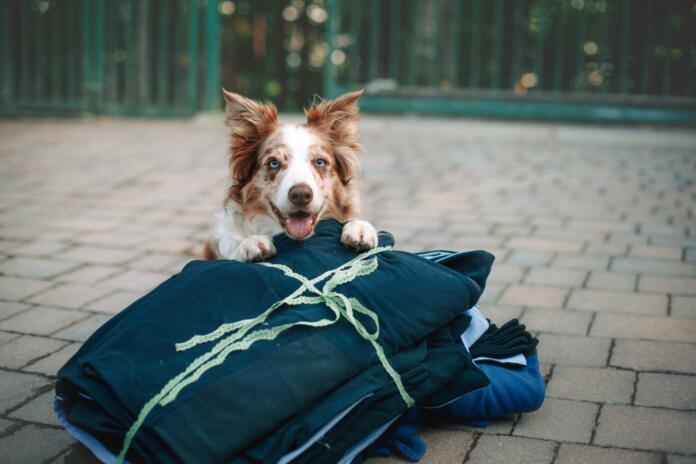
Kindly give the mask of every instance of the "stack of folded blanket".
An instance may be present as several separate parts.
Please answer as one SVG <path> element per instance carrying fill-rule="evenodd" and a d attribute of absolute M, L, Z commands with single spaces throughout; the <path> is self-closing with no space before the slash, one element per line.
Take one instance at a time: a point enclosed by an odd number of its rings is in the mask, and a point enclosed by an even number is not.
<path fill-rule="evenodd" d="M 370 454 L 397 453 L 414 460 L 423 454 L 415 434 L 426 413 L 451 415 L 467 423 L 526 410 L 514 401 L 502 399 L 497 385 L 515 384 L 523 371 L 535 388 L 537 408 L 544 393 L 533 351 L 536 341 L 516 321 L 498 328 L 490 324 L 476 309 L 494 258 L 488 252 L 434 252 L 418 255 L 394 250 L 392 236 L 381 232 L 379 247 L 359 254 L 340 245 L 341 223 L 329 220 L 319 223 L 312 238 L 299 242 L 280 235 L 273 238 L 278 254 L 266 263 L 251 264 L 233 261 L 196 261 L 100 327 L 58 373 L 55 409 L 65 428 L 104 462 L 240 462 L 352 462 Z M 410 450 L 404 443 L 416 443 Z"/>

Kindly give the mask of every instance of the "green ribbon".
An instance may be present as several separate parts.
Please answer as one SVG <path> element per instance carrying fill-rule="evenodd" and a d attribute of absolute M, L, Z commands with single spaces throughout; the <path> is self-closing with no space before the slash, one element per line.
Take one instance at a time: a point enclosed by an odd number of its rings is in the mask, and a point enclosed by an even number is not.
<path fill-rule="evenodd" d="M 273 340 L 286 330 L 296 326 L 325 327 L 334 324 L 343 317 L 352 325 L 360 336 L 372 345 L 383 367 L 395 383 L 400 394 L 409 408 L 416 403 L 405 389 L 398 373 L 390 364 L 383 349 L 377 341 L 379 334 L 379 320 L 377 315 L 354 298 L 349 298 L 334 290 L 339 286 L 362 276 L 369 275 L 377 269 L 378 261 L 373 255 L 392 249 L 387 246 L 372 249 L 343 264 L 312 279 L 308 279 L 285 265 L 266 263 L 259 264 L 280 270 L 287 276 L 300 281 L 300 286 L 285 298 L 274 303 L 267 309 L 255 317 L 221 325 L 210 333 L 195 336 L 174 346 L 177 351 L 184 351 L 199 345 L 220 339 L 211 350 L 198 357 L 181 372 L 165 384 L 165 386 L 143 406 L 137 418 L 126 434 L 122 448 L 117 458 L 117 463 L 122 463 L 135 435 L 155 406 L 164 406 L 174 401 L 182 390 L 199 379 L 207 371 L 222 364 L 232 352 L 248 350 L 255 342 Z M 293 306 L 324 303 L 333 312 L 333 317 L 312 321 L 299 321 L 266 328 L 256 328 L 260 325 L 264 324 L 270 315 L 283 305 Z M 371 333 L 355 316 L 356 312 L 368 317 L 374 323 L 374 329 Z M 328 279 L 320 290 L 316 284 Z"/>

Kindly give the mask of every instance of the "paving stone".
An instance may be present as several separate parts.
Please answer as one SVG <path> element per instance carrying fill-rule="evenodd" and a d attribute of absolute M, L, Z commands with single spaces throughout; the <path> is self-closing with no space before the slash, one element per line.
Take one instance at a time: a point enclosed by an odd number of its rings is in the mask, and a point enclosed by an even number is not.
<path fill-rule="evenodd" d="M 29 305 L 21 303 L 6 301 L 0 301 L 0 320 L 6 319 L 31 307 Z"/>
<path fill-rule="evenodd" d="M 79 308 L 90 302 L 95 300 L 111 292 L 111 289 L 106 287 L 95 287 L 73 284 L 58 284 L 57 286 L 37 295 L 31 297 L 28 301 L 32 303 L 67 308 Z"/>
<path fill-rule="evenodd" d="M 83 320 L 56 333 L 52 335 L 57 338 L 80 342 L 86 341 L 89 336 L 112 317 L 108 315 L 94 314 Z"/>
<path fill-rule="evenodd" d="M 64 431 L 31 425 L 27 425 L 7 437 L 0 439 L 0 454 L 8 463 L 17 464 L 35 464 L 44 462 L 59 455 L 70 447 L 75 441 Z"/>
<path fill-rule="evenodd" d="M 103 281 L 100 285 L 104 286 L 104 287 L 143 292 L 151 290 L 165 280 L 171 276 L 169 276 L 164 274 L 144 271 L 129 270 Z"/>
<path fill-rule="evenodd" d="M 584 245 L 584 241 L 580 240 L 557 239 L 525 237 L 520 237 L 509 240 L 506 247 L 513 249 L 523 249 L 535 251 L 550 252 L 580 252 Z"/>
<path fill-rule="evenodd" d="M 456 430 L 434 429 L 425 429 L 418 434 L 428 446 L 425 454 L 422 459 L 423 462 L 437 462 L 446 463 L 463 462 L 473 443 L 473 433 Z"/>
<path fill-rule="evenodd" d="M 555 464 L 658 464 L 662 464 L 663 460 L 661 454 L 621 449 L 605 448 L 594 446 L 571 444 L 561 444 Z"/>
<path fill-rule="evenodd" d="M 615 290 L 631 291 L 635 289 L 636 285 L 637 276 L 632 274 L 615 273 L 602 271 L 592 271 L 587 282 L 587 287 L 592 289 Z"/>
<path fill-rule="evenodd" d="M 513 434 L 519 436 L 549 439 L 569 442 L 588 443 L 591 438 L 598 406 L 594 404 L 547 397 L 539 410 L 531 413 L 523 414 L 515 427 Z"/>
<path fill-rule="evenodd" d="M 121 268 L 111 266 L 95 265 L 86 265 L 68 273 L 62 275 L 57 278 L 61 281 L 86 285 L 90 285 L 122 271 Z"/>
<path fill-rule="evenodd" d="M 514 284 L 507 287 L 503 294 L 497 302 L 502 305 L 525 306 L 530 306 L 548 308 L 561 308 L 568 293 L 567 289 L 544 286 L 535 286 Z"/>
<path fill-rule="evenodd" d="M 485 304 L 480 307 L 482 314 L 493 322 L 500 325 L 512 319 L 519 319 L 522 312 L 522 307 L 492 305 L 488 304 Z"/>
<path fill-rule="evenodd" d="M 554 370 L 552 377 L 547 387 L 547 396 L 596 402 L 626 404 L 631 402 L 636 376 L 634 372 L 609 368 L 602 368 L 567 366 L 557 365 Z"/>
<path fill-rule="evenodd" d="M 696 464 L 696 456 L 687 456 L 669 455 L 667 458 L 667 464 Z"/>
<path fill-rule="evenodd" d="M 134 260 L 128 264 L 128 267 L 132 269 L 161 271 L 165 269 L 169 266 L 181 260 L 181 256 L 176 254 L 154 253 L 150 253 Z"/>
<path fill-rule="evenodd" d="M 696 434 L 696 412 L 687 412 L 671 410 L 628 406 L 605 405 L 601 411 L 594 440 L 596 444 L 607 446 L 617 446 L 627 448 L 662 451 L 685 454 L 696 454 L 696 443 L 693 439 Z"/>
<path fill-rule="evenodd" d="M 25 299 L 27 297 L 45 290 L 55 284 L 50 282 L 37 280 L 0 276 L 0 297 L 4 300 L 17 301 Z"/>
<path fill-rule="evenodd" d="M 643 293 L 623 292 L 618 292 L 603 290 L 579 289 L 573 289 L 567 304 L 567 308 L 572 309 L 603 312 L 624 312 L 634 314 L 661 315 L 667 315 L 668 300 L 665 295 Z"/>
<path fill-rule="evenodd" d="M 692 278 L 676 277 L 642 276 L 639 279 L 638 287 L 639 291 L 662 293 L 667 293 L 681 295 L 696 295 L 696 279 Z"/>
<path fill-rule="evenodd" d="M 77 246 L 55 255 L 54 256 L 59 259 L 76 261 L 88 263 L 117 265 L 118 264 L 123 264 L 135 258 L 139 253 L 134 250 L 127 250 L 115 248 L 84 246 Z"/>
<path fill-rule="evenodd" d="M 12 428 L 17 426 L 17 423 L 15 422 L 0 418 L 0 435 L 4 434 Z"/>
<path fill-rule="evenodd" d="M 503 291 L 506 287 L 506 284 L 491 282 L 490 284 L 486 284 L 485 290 L 479 301 L 479 304 L 487 305 L 492 305 L 496 303 Z"/>
<path fill-rule="evenodd" d="M 683 343 L 676 343 L 630 340 L 616 340 L 610 361 L 611 366 L 621 367 L 635 370 L 656 371 L 696 374 L 696 345 Z"/>
<path fill-rule="evenodd" d="M 626 254 L 628 249 L 627 245 L 618 243 L 598 242 L 591 242 L 583 253 L 590 255 L 611 256 L 622 256 Z"/>
<path fill-rule="evenodd" d="M 630 256 L 650 258 L 673 260 L 680 261 L 682 256 L 682 249 L 678 247 L 656 246 L 636 245 L 631 247 Z"/>
<path fill-rule="evenodd" d="M 120 291 L 115 291 L 109 294 L 104 297 L 94 301 L 86 306 L 86 309 L 109 314 L 115 314 L 126 308 L 143 296 L 142 292 Z"/>
<path fill-rule="evenodd" d="M 46 425 L 61 426 L 61 424 L 53 409 L 53 405 L 55 394 L 53 390 L 49 391 L 40 395 L 9 414 L 9 417 L 29 422 L 41 423 Z"/>
<path fill-rule="evenodd" d="M 76 442 L 74 445 L 54 460 L 51 461 L 51 464 L 101 464 L 101 461 L 96 458 L 87 448 Z"/>
<path fill-rule="evenodd" d="M 0 366 L 15 369 L 23 366 L 36 359 L 47 355 L 57 350 L 66 344 L 64 342 L 56 340 L 28 335 L 23 335 L 6 344 L 0 345 Z"/>
<path fill-rule="evenodd" d="M 488 435 L 482 435 L 471 452 L 469 458 L 466 462 L 468 464 L 513 463 L 518 464 L 540 464 L 549 463 L 553 462 L 555 444 L 548 441 L 508 436 Z"/>
<path fill-rule="evenodd" d="M 696 297 L 685 297 L 675 296 L 671 298 L 670 312 L 670 316 L 679 318 L 683 318 L 696 319 Z"/>
<path fill-rule="evenodd" d="M 14 255 L 25 256 L 45 256 L 50 255 L 65 249 L 69 246 L 63 242 L 56 241 L 37 240 L 20 245 L 11 249 L 11 253 Z"/>
<path fill-rule="evenodd" d="M 539 359 L 545 363 L 571 365 L 586 366 L 605 366 L 607 362 L 611 340 L 606 338 L 600 338 L 566 335 L 561 335 L 544 333 L 539 335 L 539 343 L 538 347 Z"/>
<path fill-rule="evenodd" d="M 592 314 L 587 312 L 583 312 L 553 309 L 537 308 L 526 308 L 522 320 L 529 330 L 561 334 L 567 334 L 584 335 L 586 332 L 592 318 Z"/>
<path fill-rule="evenodd" d="M 532 268 L 524 280 L 524 284 L 566 287 L 578 287 L 582 285 L 587 275 L 586 271 L 575 270 L 555 268 Z"/>
<path fill-rule="evenodd" d="M 8 410 L 17 406 L 29 398 L 48 385 L 49 380 L 36 375 L 0 370 L 0 391 L 2 391 L 2 395 L 0 395 L 0 414 Z"/>
<path fill-rule="evenodd" d="M 696 410 L 696 376 L 653 373 L 640 373 L 638 377 L 637 390 L 635 401 L 635 405 L 683 409 Z"/>
<path fill-rule="evenodd" d="M 81 319 L 87 318 L 88 314 L 75 311 L 54 308 L 42 307 L 35 307 L 10 318 L 0 322 L 0 330 L 6 330 L 31 334 L 43 335 L 47 335 L 57 331 L 64 327 Z"/>
<path fill-rule="evenodd" d="M 604 256 L 596 256 L 580 254 L 560 254 L 552 261 L 552 266 L 563 268 L 586 270 L 604 270 L 608 268 L 609 258 Z"/>
<path fill-rule="evenodd" d="M 526 271 L 524 267 L 515 265 L 503 264 L 497 264 L 493 266 L 491 274 L 488 280 L 492 282 L 505 283 L 517 283 L 521 281 Z"/>
<path fill-rule="evenodd" d="M 625 272 L 645 274 L 685 276 L 696 277 L 696 264 L 645 258 L 639 258 L 630 257 L 626 258 L 614 258 L 610 269 L 615 272 Z"/>
<path fill-rule="evenodd" d="M 549 264 L 554 257 L 554 253 L 523 250 L 514 250 L 507 259 L 507 263 L 512 265 L 529 266 L 541 266 Z"/>
<path fill-rule="evenodd" d="M 13 340 L 19 337 L 21 335 L 19 334 L 12 333 L 1 331 L 0 332 L 0 344 L 3 344 Z"/>
<path fill-rule="evenodd" d="M 696 343 L 696 320 L 636 316 L 621 314 L 598 313 L 594 322 L 590 334 L 595 336 L 619 338 Z"/>
<path fill-rule="evenodd" d="M 0 263 L 0 273 L 20 277 L 24 277 L 41 279 L 45 279 L 53 277 L 75 268 L 78 264 L 67 261 L 61 261 L 53 259 L 31 258 L 22 258 L 18 257 L 9 259 Z"/>
<path fill-rule="evenodd" d="M 56 376 L 57 372 L 72 356 L 80 347 L 82 343 L 71 343 L 48 356 L 37 361 L 23 368 L 23 371 L 39 373 L 50 376 Z"/>

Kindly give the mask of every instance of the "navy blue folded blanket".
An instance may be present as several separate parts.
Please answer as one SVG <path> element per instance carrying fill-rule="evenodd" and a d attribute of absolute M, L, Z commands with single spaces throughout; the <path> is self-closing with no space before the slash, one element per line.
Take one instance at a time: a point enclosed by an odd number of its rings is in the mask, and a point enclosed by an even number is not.
<path fill-rule="evenodd" d="M 281 235 L 273 239 L 278 252 L 269 262 L 252 264 L 226 260 L 190 262 L 183 270 L 115 316 L 94 333 L 58 373 L 56 410 L 68 429 L 131 462 L 281 462 L 289 456 L 300 462 L 330 462 L 343 456 L 360 436 L 395 418 L 414 405 L 432 406 L 445 403 L 488 384 L 486 376 L 478 369 L 459 338 L 469 319 L 462 312 L 475 304 L 480 296 L 494 258 L 483 250 L 462 254 L 455 266 L 445 266 L 410 253 L 392 250 L 393 238 L 381 232 L 379 248 L 359 254 L 340 245 L 341 224 L 332 220 L 320 221 L 312 238 L 298 242 Z M 333 440 L 330 453 L 315 437 Z M 333 424 L 333 433 L 322 428 Z"/>

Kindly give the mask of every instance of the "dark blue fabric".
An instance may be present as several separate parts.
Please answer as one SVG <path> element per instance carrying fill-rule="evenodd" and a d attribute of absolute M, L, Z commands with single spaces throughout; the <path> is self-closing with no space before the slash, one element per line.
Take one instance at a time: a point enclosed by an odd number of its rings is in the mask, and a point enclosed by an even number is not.
<path fill-rule="evenodd" d="M 145 402 L 158 393 L 164 384 L 211 347 L 210 343 L 176 353 L 174 345 L 195 335 L 209 332 L 222 324 L 252 317 L 295 290 L 299 283 L 273 268 L 234 261 L 192 261 L 182 271 L 114 317 L 95 332 L 58 373 L 57 393 L 63 398 L 62 405 L 69 421 L 96 437 L 115 453 L 119 451 L 125 434 Z M 234 353 L 221 365 L 209 371 L 187 388 L 171 403 L 153 410 L 136 436 L 128 459 L 163 462 L 227 462 L 313 405 L 350 380 L 380 364 L 371 345 L 360 337 L 347 321 L 343 320 L 324 328 L 293 327 L 272 342 L 260 342 L 247 351 Z M 476 304 L 494 257 L 486 251 L 468 255 L 473 267 L 452 269 L 405 252 L 389 251 L 376 255 L 379 265 L 375 272 L 340 286 L 338 291 L 359 301 L 378 315 L 381 329 L 378 341 L 389 358 L 412 349 L 461 315 L 462 310 Z M 309 278 L 335 268 L 358 255 L 340 244 L 341 224 L 332 220 L 319 223 L 311 239 L 296 242 L 283 235 L 273 238 L 278 252 L 270 261 L 286 265 Z M 444 363 L 423 364 L 417 360 L 402 367 L 415 391 L 422 388 L 421 399 L 436 394 L 422 385 L 449 385 Z M 281 309 L 268 320 L 270 326 L 303 320 L 317 320 L 331 315 L 324 304 L 305 304 Z M 376 391 L 393 385 L 389 376 L 382 376 L 382 382 L 373 386 Z M 390 236 L 380 234 L 380 246 L 394 243 Z M 358 398 L 332 398 L 338 404 L 348 404 Z M 464 351 L 451 359 L 464 359 L 469 354 Z M 356 315 L 371 329 L 370 319 Z M 310 432 L 298 433 L 297 441 Z M 290 447 L 296 440 L 284 441 Z"/>

